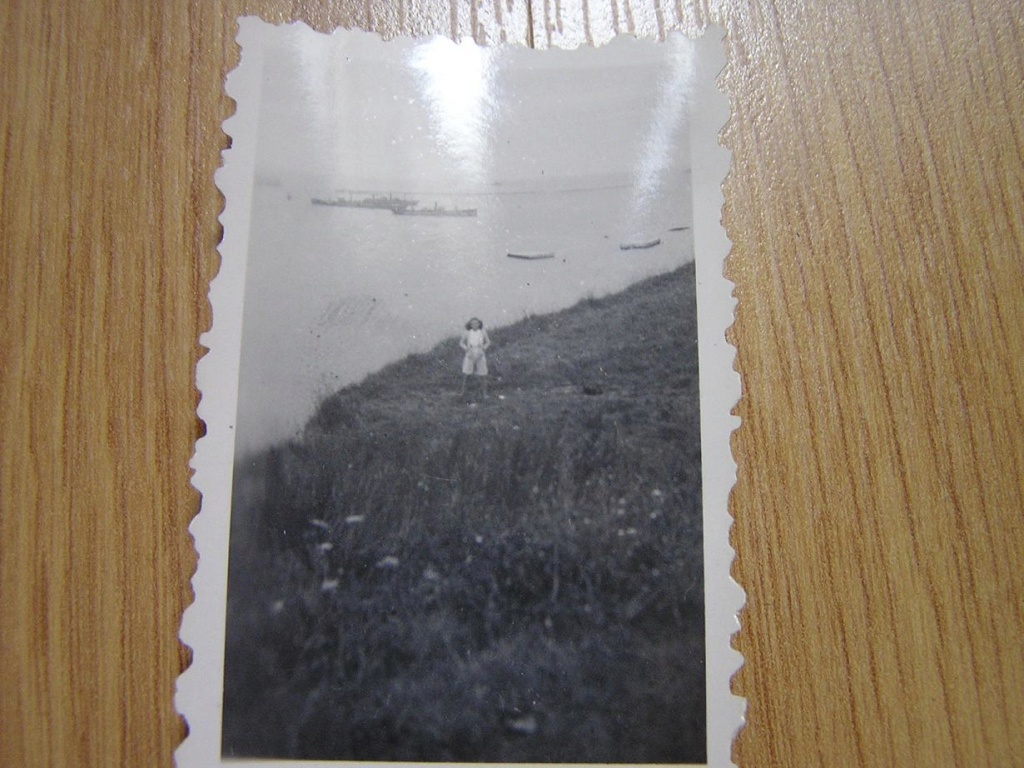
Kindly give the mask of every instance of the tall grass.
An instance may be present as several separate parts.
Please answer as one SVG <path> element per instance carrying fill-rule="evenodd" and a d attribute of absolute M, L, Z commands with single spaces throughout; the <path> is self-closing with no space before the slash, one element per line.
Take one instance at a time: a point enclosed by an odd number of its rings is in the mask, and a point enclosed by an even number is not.
<path fill-rule="evenodd" d="M 691 266 L 620 294 L 495 331 L 494 366 L 501 375 L 487 401 L 468 403 L 457 394 L 459 351 L 452 340 L 326 399 L 301 440 L 277 446 L 237 468 L 233 503 L 223 745 L 227 755 L 398 760 L 681 762 L 704 760 L 704 678 L 702 548 L 693 274 Z"/>

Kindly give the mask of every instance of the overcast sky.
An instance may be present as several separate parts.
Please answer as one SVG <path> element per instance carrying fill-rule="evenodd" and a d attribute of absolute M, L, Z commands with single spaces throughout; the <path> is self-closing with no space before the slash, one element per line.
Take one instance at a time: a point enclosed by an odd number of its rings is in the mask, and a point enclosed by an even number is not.
<path fill-rule="evenodd" d="M 677 131 L 685 126 L 685 104 L 691 75 L 692 43 L 679 35 L 662 45 L 621 37 L 602 49 L 542 52 L 511 46 L 488 48 L 442 39 L 381 41 L 375 34 L 346 32 L 331 36 L 314 34 L 300 26 L 265 58 L 257 170 L 268 175 L 312 174 L 332 188 L 484 192 L 498 188 L 547 186 L 571 178 L 634 180 L 639 172 L 648 184 L 677 167 L 680 155 L 669 151 Z"/>

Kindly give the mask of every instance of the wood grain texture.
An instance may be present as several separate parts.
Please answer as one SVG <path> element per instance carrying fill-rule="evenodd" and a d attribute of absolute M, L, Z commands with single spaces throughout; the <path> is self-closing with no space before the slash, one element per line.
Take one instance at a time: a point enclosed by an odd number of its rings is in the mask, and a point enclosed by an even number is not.
<path fill-rule="evenodd" d="M 732 499 L 737 577 L 749 595 L 737 644 L 748 660 L 734 685 L 748 700 L 749 723 L 734 747 L 740 765 L 1011 765 L 1024 763 L 1024 488 L 1024 27 L 1018 3 L 914 0 L 776 4 L 763 0 L 725 0 L 709 6 L 665 0 L 412 2 L 171 2 L 155 4 L 99 1 L 0 5 L 0 232 L 3 302 L 0 324 L 0 765 L 168 765 L 183 728 L 171 707 L 175 678 L 188 656 L 175 639 L 195 559 L 185 527 L 199 505 L 186 468 L 198 433 L 193 382 L 199 334 L 210 322 L 205 289 L 217 266 L 219 196 L 211 182 L 224 142 L 219 123 L 232 111 L 221 82 L 237 59 L 234 18 L 248 12 L 279 21 L 302 18 L 318 29 L 355 25 L 392 34 L 439 34 L 572 47 L 626 32 L 653 37 L 717 20 L 728 29 L 726 83 L 735 112 L 723 136 L 734 155 L 724 219 L 735 246 L 727 268 L 740 302 L 732 335 L 743 377 L 742 426 L 732 440 L 741 475 Z"/>
<path fill-rule="evenodd" d="M 731 66 L 726 78 L 736 111 L 726 139 L 735 154 L 725 219 L 735 245 L 729 269 L 741 307 L 734 330 L 746 395 L 739 410 L 745 425 L 733 440 L 742 474 L 733 498 L 739 579 L 749 593 L 739 646 L 750 661 L 736 687 L 749 697 L 750 728 L 736 746 L 741 761 L 753 763 L 851 765 L 1009 765 L 1024 762 L 1024 669 L 1020 638 L 1024 584 L 1021 573 L 1024 448 L 1021 437 L 1024 336 L 1022 239 L 1022 87 L 1020 17 L 1013 4 L 946 4 L 940 16 L 925 2 L 887 4 L 823 4 L 788 13 L 766 6 L 731 13 Z"/>

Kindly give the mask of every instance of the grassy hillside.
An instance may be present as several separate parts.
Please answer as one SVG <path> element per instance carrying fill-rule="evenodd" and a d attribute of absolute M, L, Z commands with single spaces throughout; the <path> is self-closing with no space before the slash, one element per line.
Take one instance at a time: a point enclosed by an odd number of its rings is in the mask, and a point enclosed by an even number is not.
<path fill-rule="evenodd" d="M 695 762 L 704 760 L 704 679 L 699 430 L 693 266 L 688 266 L 618 294 L 492 331 L 490 398 L 461 394 L 460 351 L 454 338 L 326 398 L 299 441 L 279 445 L 236 469 L 233 506 L 225 693 L 224 748 L 226 755 L 441 761 Z"/>

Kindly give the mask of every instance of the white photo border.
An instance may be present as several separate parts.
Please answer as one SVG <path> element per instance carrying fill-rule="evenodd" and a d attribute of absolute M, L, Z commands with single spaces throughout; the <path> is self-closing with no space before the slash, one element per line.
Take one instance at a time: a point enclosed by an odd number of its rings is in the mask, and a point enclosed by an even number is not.
<path fill-rule="evenodd" d="M 206 434 L 198 440 L 191 463 L 194 473 L 192 483 L 202 496 L 200 511 L 189 527 L 199 559 L 192 583 L 195 599 L 183 614 L 179 639 L 193 650 L 192 663 L 178 678 L 174 704 L 187 722 L 188 735 L 175 752 L 176 764 L 184 767 L 217 765 L 313 767 L 339 765 L 342 761 L 281 761 L 221 759 L 221 734 L 229 536 L 245 276 L 253 192 L 264 39 L 277 27 L 254 16 L 239 19 L 240 64 L 226 78 L 225 91 L 236 102 L 236 111 L 222 126 L 232 141 L 214 178 L 224 197 L 221 267 L 208 290 L 214 324 L 199 340 L 210 351 L 198 362 L 196 378 L 201 397 L 196 413 L 206 423 Z M 740 422 L 731 412 L 741 393 L 740 377 L 734 368 L 735 350 L 725 337 L 733 321 L 736 302 L 723 268 L 731 245 L 722 226 L 723 184 L 729 169 L 730 154 L 718 141 L 729 115 L 729 101 L 718 85 L 718 76 L 724 67 L 723 34 L 718 27 L 708 27 L 695 42 L 696 59 L 695 98 L 691 114 L 694 250 L 696 266 L 704 551 L 707 732 L 707 765 L 731 766 L 731 745 L 744 721 L 745 699 L 732 695 L 729 682 L 744 660 L 730 643 L 739 628 L 738 615 L 745 602 L 744 592 L 729 575 L 735 551 L 730 547 L 728 500 L 737 475 L 731 450 L 730 436 Z M 299 21 L 303 34 L 322 35 Z"/>

